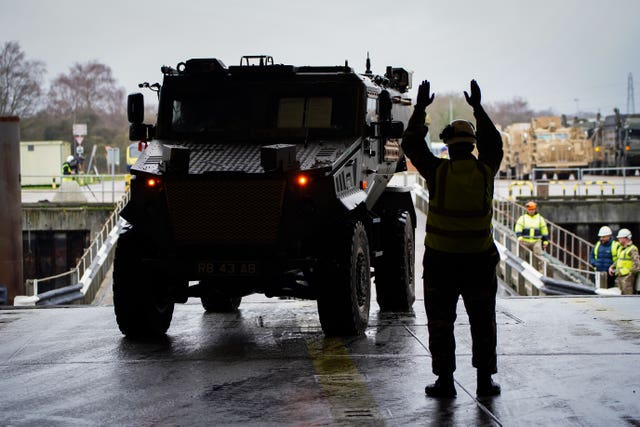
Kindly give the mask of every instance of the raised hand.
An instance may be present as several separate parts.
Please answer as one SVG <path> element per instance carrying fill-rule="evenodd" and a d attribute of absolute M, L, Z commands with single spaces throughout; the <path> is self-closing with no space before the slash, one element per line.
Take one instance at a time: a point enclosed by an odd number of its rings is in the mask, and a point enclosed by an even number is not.
<path fill-rule="evenodd" d="M 416 107 L 424 109 L 434 101 L 435 95 L 430 93 L 430 83 L 428 80 L 424 80 L 420 85 L 418 89 L 417 101 L 416 102 Z"/>
<path fill-rule="evenodd" d="M 466 100 L 470 106 L 475 107 L 480 106 L 481 102 L 481 92 L 479 86 L 475 80 L 471 80 L 470 84 L 471 90 L 471 96 L 465 90 L 464 93 Z"/>

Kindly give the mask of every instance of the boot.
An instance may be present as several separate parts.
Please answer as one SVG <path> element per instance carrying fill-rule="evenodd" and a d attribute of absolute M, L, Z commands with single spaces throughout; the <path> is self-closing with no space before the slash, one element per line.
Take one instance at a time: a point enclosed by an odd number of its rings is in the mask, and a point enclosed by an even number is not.
<path fill-rule="evenodd" d="M 440 375 L 434 384 L 428 385 L 425 387 L 425 391 L 426 395 L 431 397 L 438 398 L 451 398 L 456 397 L 457 393 L 454 384 L 453 375 Z"/>
<path fill-rule="evenodd" d="M 499 395 L 501 394 L 501 389 L 500 385 L 492 380 L 491 374 L 487 374 L 478 372 L 477 380 L 477 384 L 476 395 L 480 397 L 487 397 Z"/>

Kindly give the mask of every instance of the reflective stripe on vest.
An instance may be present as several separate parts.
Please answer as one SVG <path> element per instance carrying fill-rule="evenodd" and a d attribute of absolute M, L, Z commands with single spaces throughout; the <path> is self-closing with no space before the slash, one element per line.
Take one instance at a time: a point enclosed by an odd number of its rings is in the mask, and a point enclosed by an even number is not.
<path fill-rule="evenodd" d="M 619 256 L 616 263 L 616 274 L 621 276 L 625 276 L 629 274 L 633 266 L 633 259 L 631 256 L 631 252 L 634 248 L 638 250 L 634 244 L 631 244 L 626 247 L 621 249 Z"/>
<path fill-rule="evenodd" d="M 425 243 L 428 247 L 445 252 L 464 253 L 472 253 L 485 251 L 491 247 L 493 240 L 491 229 L 493 186 L 493 175 L 491 169 L 485 164 L 474 159 L 447 161 L 440 163 L 435 175 L 436 180 L 434 194 L 430 194 L 427 221 Z"/>
<path fill-rule="evenodd" d="M 518 232 L 518 228 L 522 227 L 521 235 L 524 241 L 530 242 L 534 242 L 542 239 L 543 235 L 543 229 L 546 225 L 542 217 L 539 213 L 532 216 L 528 214 L 522 215 L 518 220 L 516 226 L 516 232 Z"/>
<path fill-rule="evenodd" d="M 617 261 L 618 257 L 619 254 L 622 249 L 622 245 L 617 241 L 614 240 L 612 243 L 612 247 L 611 252 L 613 264 Z"/>

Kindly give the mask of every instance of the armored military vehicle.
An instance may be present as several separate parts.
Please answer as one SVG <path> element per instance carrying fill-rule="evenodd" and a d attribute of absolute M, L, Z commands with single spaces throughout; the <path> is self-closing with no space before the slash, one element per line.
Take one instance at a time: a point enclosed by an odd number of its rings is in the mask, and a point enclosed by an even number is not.
<path fill-rule="evenodd" d="M 573 173 L 572 169 L 588 167 L 593 158 L 593 151 L 591 142 L 583 128 L 569 124 L 559 116 L 543 116 L 532 118 L 530 123 L 515 123 L 505 128 L 506 139 L 505 154 L 500 170 L 512 172 L 512 176 L 521 177 L 529 177 L 534 168 L 543 168 L 547 171 L 538 171 L 536 178 L 540 178 L 546 173 L 550 179 L 554 174 L 560 179 L 567 178 Z"/>
<path fill-rule="evenodd" d="M 148 145 L 131 169 L 131 198 L 120 213 L 125 223 L 116 248 L 113 277 L 114 307 L 120 331 L 130 337 L 146 337 L 165 333 L 170 325 L 175 303 L 185 303 L 189 297 L 199 297 L 207 313 L 237 310 L 243 297 L 257 292 L 270 297 L 291 297 L 316 300 L 322 330 L 328 335 L 353 335 L 363 333 L 368 323 L 371 293 L 371 279 L 374 275 L 378 302 L 382 310 L 410 311 L 414 300 L 414 232 L 416 217 L 408 188 L 388 186 L 393 174 L 406 169 L 399 142 L 410 113 L 411 73 L 401 68 L 387 67 L 384 75 L 372 74 L 368 57 L 366 71 L 360 75 L 348 66 L 297 66 L 276 64 L 270 56 L 242 57 L 240 65 L 226 67 L 220 59 L 191 59 L 172 67 L 162 67 L 163 84 L 142 84 L 158 92 L 157 122 L 153 125 L 143 123 L 144 99 L 140 92 L 128 96 L 130 139 Z"/>
<path fill-rule="evenodd" d="M 640 114 L 621 114 L 619 110 L 615 107 L 613 115 L 606 116 L 604 120 L 597 125 L 591 138 L 592 139 L 595 157 L 592 167 L 614 168 L 640 166 Z"/>

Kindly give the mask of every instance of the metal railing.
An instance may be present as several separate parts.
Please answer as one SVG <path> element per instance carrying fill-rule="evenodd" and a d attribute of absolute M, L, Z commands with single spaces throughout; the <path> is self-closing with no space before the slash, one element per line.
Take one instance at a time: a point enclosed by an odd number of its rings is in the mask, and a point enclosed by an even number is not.
<path fill-rule="evenodd" d="M 596 282 L 595 273 L 588 261 L 590 252 L 594 245 L 578 236 L 550 221 L 546 220 L 549 231 L 549 246 L 542 256 L 538 257 L 530 249 L 520 245 L 514 231 L 515 223 L 520 216 L 526 213 L 526 208 L 511 201 L 502 199 L 494 199 L 494 215 L 493 219 L 494 229 L 494 238 L 509 250 L 532 265 L 542 264 L 541 273 L 545 276 L 552 276 L 560 274 L 563 278 L 594 287 Z"/>
<path fill-rule="evenodd" d="M 129 194 L 127 191 L 116 204 L 114 210 L 104 224 L 101 230 L 94 236 L 89 247 L 84 251 L 83 255 L 74 268 L 67 272 L 44 278 L 26 280 L 27 295 L 31 295 L 36 298 L 41 298 L 43 294 L 39 294 L 38 290 L 39 284 L 61 278 L 68 277 L 68 283 L 63 287 L 73 287 L 80 284 L 82 296 L 89 300 L 93 298 L 97 289 L 94 283 L 88 283 L 85 276 L 93 268 L 98 257 L 105 257 L 104 249 L 106 244 L 111 238 L 112 234 L 119 225 L 119 212 L 129 200 Z M 46 293 L 54 295 L 59 294 L 58 289 L 55 289 Z M 84 278 L 87 283 L 82 283 Z"/>
<path fill-rule="evenodd" d="M 571 168 L 563 169 L 563 172 L 571 172 L 573 179 L 562 181 L 554 180 L 557 173 L 557 169 L 553 168 L 533 168 L 531 174 L 532 180 L 523 182 L 531 182 L 531 188 L 539 189 L 541 185 L 559 184 L 563 186 L 563 196 L 566 191 L 564 187 L 564 183 L 572 183 L 573 192 L 573 196 L 587 196 L 591 195 L 610 196 L 635 196 L 640 195 L 640 167 L 620 167 L 616 168 Z M 544 175 L 547 178 L 539 178 Z"/>
<path fill-rule="evenodd" d="M 114 175 L 21 175 L 21 181 L 22 203 L 36 203 L 42 201 L 57 202 L 115 203 L 126 193 L 130 175 L 126 174 Z"/>

